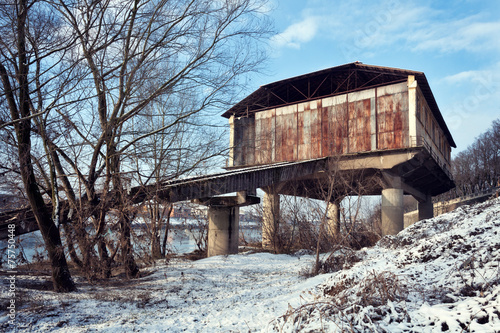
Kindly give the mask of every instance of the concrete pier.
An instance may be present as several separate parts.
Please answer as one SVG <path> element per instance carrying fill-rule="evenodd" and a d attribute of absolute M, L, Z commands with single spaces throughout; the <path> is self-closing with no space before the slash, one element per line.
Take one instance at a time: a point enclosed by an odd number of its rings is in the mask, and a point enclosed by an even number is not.
<path fill-rule="evenodd" d="M 208 212 L 209 225 L 208 232 L 208 243 L 207 256 L 209 257 L 218 255 L 237 254 L 238 252 L 239 236 L 239 207 L 209 207 Z"/>
<path fill-rule="evenodd" d="M 328 223 L 328 230 L 331 237 L 335 238 L 339 236 L 340 234 L 340 202 L 337 201 L 328 203 L 327 209 Z"/>
<path fill-rule="evenodd" d="M 432 199 L 432 196 L 428 195 L 427 194 L 426 199 L 426 200 L 422 202 L 420 200 L 418 203 L 418 220 L 428 219 L 434 217 L 434 211 Z"/>
<path fill-rule="evenodd" d="M 195 203 L 208 206 L 208 218 L 209 222 L 208 229 L 207 257 L 219 255 L 237 254 L 239 242 L 239 207 L 251 205 L 260 203 L 260 199 L 254 195 L 255 190 L 237 192 L 237 196 L 227 196 L 204 198 L 191 200 Z"/>
<path fill-rule="evenodd" d="M 264 194 L 263 201 L 263 215 L 262 238 L 262 244 L 263 248 L 269 249 L 274 246 L 274 239 L 275 235 L 278 230 L 279 223 L 280 209 L 280 199 L 279 195 L 275 193 L 271 190 L 266 190 Z"/>
<path fill-rule="evenodd" d="M 404 193 L 402 189 L 394 188 L 387 188 L 382 190 L 382 205 L 381 209 L 382 230 L 382 235 L 394 235 L 403 230 L 404 226 L 404 212 L 403 199 Z"/>

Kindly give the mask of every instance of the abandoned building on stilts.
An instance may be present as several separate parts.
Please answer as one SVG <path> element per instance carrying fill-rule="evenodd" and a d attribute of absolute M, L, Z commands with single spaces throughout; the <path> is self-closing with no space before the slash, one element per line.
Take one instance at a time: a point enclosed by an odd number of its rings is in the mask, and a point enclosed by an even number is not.
<path fill-rule="evenodd" d="M 227 169 L 234 169 L 302 161 L 321 162 L 323 166 L 311 174 L 303 174 L 294 179 L 274 183 L 263 188 L 265 195 L 263 200 L 264 214 L 263 245 L 270 245 L 279 210 L 279 194 L 294 195 L 329 201 L 330 228 L 333 233 L 339 232 L 339 202 L 347 195 L 356 195 L 356 188 L 362 188 L 366 195 L 382 195 L 382 235 L 398 233 L 403 227 L 403 195 L 411 195 L 418 200 L 419 219 L 430 218 L 433 214 L 432 197 L 455 187 L 450 171 L 451 148 L 456 145 L 439 109 L 424 73 L 416 71 L 367 65 L 356 62 L 287 79 L 262 86 L 224 113 L 230 124 L 230 154 Z M 350 180 L 347 185 L 345 180 L 347 173 Z"/>
<path fill-rule="evenodd" d="M 455 186 L 449 169 L 451 148 L 456 146 L 437 105 L 426 78 L 423 72 L 367 65 L 356 62 L 280 81 L 262 86 L 224 113 L 230 124 L 230 154 L 226 172 L 183 179 L 175 179 L 156 184 L 132 187 L 128 195 L 131 204 L 151 200 L 151 194 L 171 203 L 189 200 L 208 206 L 209 229 L 208 242 L 208 256 L 237 253 L 239 237 L 239 207 L 260 203 L 255 190 L 260 187 L 265 193 L 263 200 L 264 220 L 262 233 L 264 247 L 272 245 L 278 223 L 280 195 L 291 195 L 318 199 L 328 203 L 329 229 L 333 236 L 340 232 L 340 203 L 345 196 L 362 195 L 382 195 L 381 219 L 383 235 L 399 233 L 404 227 L 403 195 L 412 195 L 418 202 L 418 219 L 433 217 L 432 197 L 447 191 Z M 0 213 L 0 239 L 7 239 L 11 224 L 15 222 L 15 235 L 36 231 L 39 227 L 29 207 Z M 67 208 L 61 213 L 67 215 L 72 213 Z M 236 196 L 219 196 L 236 192 Z"/>

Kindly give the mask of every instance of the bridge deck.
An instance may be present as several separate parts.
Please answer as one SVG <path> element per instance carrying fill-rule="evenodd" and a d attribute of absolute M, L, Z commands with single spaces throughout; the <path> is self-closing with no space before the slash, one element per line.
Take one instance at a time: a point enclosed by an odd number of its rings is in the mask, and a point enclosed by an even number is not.
<path fill-rule="evenodd" d="M 148 200 L 155 195 L 171 203 L 188 200 L 211 197 L 228 193 L 253 190 L 312 174 L 324 169 L 326 164 L 326 158 L 317 159 L 299 162 L 284 162 L 271 165 L 252 167 L 213 174 L 169 181 L 154 185 L 133 187 L 129 193 L 129 200 L 135 204 Z M 0 239 L 6 239 L 8 235 L 8 224 L 16 223 L 16 236 L 38 230 L 38 225 L 29 207 L 0 213 Z"/>
<path fill-rule="evenodd" d="M 280 194 L 288 194 L 325 200 L 318 194 L 322 190 L 310 191 L 320 185 L 317 180 L 324 176 L 331 163 L 336 163 L 338 169 L 342 171 L 359 171 L 358 183 L 364 182 L 363 177 L 380 177 L 380 171 L 386 170 L 395 176 L 400 177 L 405 186 L 405 194 L 410 194 L 419 199 L 425 198 L 425 194 L 436 195 L 445 192 L 454 187 L 453 181 L 447 171 L 436 160 L 426 146 L 391 150 L 384 150 L 342 155 L 337 157 L 327 157 L 297 162 L 282 162 L 270 165 L 249 167 L 231 170 L 221 173 L 168 181 L 158 184 L 134 187 L 129 192 L 128 196 L 132 205 L 157 197 L 172 203 L 180 201 L 209 198 L 224 194 L 245 191 L 253 191 L 258 188 L 280 185 L 273 190 Z M 8 237 L 8 225 L 13 223 L 17 226 L 15 235 L 19 235 L 37 230 L 38 226 L 29 207 L 0 214 L 0 240 Z M 373 188 L 373 193 L 365 194 L 379 194 L 382 189 L 381 185 Z"/>

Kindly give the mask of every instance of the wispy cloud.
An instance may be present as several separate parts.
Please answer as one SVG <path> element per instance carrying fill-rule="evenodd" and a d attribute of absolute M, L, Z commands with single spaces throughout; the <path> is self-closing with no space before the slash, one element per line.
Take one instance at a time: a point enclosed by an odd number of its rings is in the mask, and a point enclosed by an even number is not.
<path fill-rule="evenodd" d="M 456 17 L 452 16 L 445 10 L 435 8 L 415 2 L 406 2 L 395 0 L 383 2 L 366 3 L 350 2 L 334 3 L 324 0 L 310 2 L 310 6 L 299 13 L 301 17 L 300 22 L 294 22 L 273 38 L 273 42 L 277 48 L 286 47 L 297 49 L 314 38 L 332 40 L 344 47 L 363 53 L 370 53 L 389 46 L 402 47 L 414 52 L 424 52 L 428 51 L 446 53 L 464 51 L 474 53 L 478 53 L 486 51 L 500 51 L 500 20 L 486 20 L 485 16 L 489 13 L 472 14 L 468 16 Z"/>
<path fill-rule="evenodd" d="M 497 98 L 500 98 L 500 62 L 496 62 L 485 67 L 479 70 L 471 70 L 459 72 L 454 74 L 443 77 L 440 81 L 441 83 L 453 85 L 457 86 L 460 85 L 473 85 L 482 89 L 483 90 L 488 90 L 492 95 L 494 94 L 498 95 Z"/>
<path fill-rule="evenodd" d="M 500 41 L 498 37 L 500 34 L 500 21 L 496 22 L 480 22 L 479 16 L 474 16 L 463 19 L 446 22 L 428 22 L 425 29 L 423 29 L 409 38 L 409 40 L 415 42 L 415 50 L 433 51 L 446 52 L 444 53 L 452 52 L 465 51 L 475 53 L 489 51 L 500 51 Z"/>
<path fill-rule="evenodd" d="M 312 17 L 306 17 L 301 21 L 293 24 L 287 27 L 283 32 L 276 35 L 272 38 L 272 42 L 275 47 L 287 47 L 296 49 L 300 48 L 302 44 L 311 41 L 315 37 L 318 31 L 318 18 Z"/>

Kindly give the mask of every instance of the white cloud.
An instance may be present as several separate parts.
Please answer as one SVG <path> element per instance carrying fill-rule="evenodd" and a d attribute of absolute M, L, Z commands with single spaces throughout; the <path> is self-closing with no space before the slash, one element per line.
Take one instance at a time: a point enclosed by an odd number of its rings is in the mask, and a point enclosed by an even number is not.
<path fill-rule="evenodd" d="M 469 71 L 465 71 L 461 72 L 451 75 L 445 77 L 440 80 L 444 82 L 444 83 L 451 84 L 461 84 L 465 82 L 469 82 L 482 76 L 485 73 L 483 71 L 471 70 Z"/>
<path fill-rule="evenodd" d="M 491 122 L 499 117 L 500 111 L 499 107 L 500 103 L 500 61 L 491 65 L 483 67 L 481 70 L 472 70 L 459 72 L 445 77 L 438 82 L 442 85 L 448 85 L 448 89 L 454 93 L 449 97 L 447 103 L 443 104 L 441 110 L 449 128 L 453 134 L 460 151 L 472 143 L 475 137 L 484 132 L 491 126 Z"/>
<path fill-rule="evenodd" d="M 299 22 L 289 25 L 284 31 L 273 38 L 276 47 L 288 47 L 298 49 L 305 43 L 311 41 L 314 37 L 333 40 L 351 49 L 355 48 L 361 52 L 372 52 L 379 48 L 391 46 L 404 47 L 414 51 L 437 51 L 443 53 L 466 51 L 472 53 L 479 53 L 487 51 L 500 51 L 500 21 L 486 21 L 485 16 L 489 13 L 482 13 L 458 17 L 449 15 L 449 11 L 438 9 L 415 2 L 405 2 L 397 0 L 389 0 L 384 2 L 362 3 L 357 1 L 336 3 L 329 1 L 312 1 L 308 3 L 309 7 L 300 11 L 304 18 Z"/>
<path fill-rule="evenodd" d="M 458 85 L 465 84 L 473 84 L 477 86 L 481 86 L 488 89 L 488 90 L 495 91 L 500 88 L 500 61 L 491 65 L 486 68 L 479 70 L 471 70 L 459 72 L 445 77 L 439 80 L 446 84 Z"/>
<path fill-rule="evenodd" d="M 292 48 L 299 49 L 303 43 L 306 43 L 312 40 L 316 35 L 318 31 L 318 17 L 307 17 L 300 22 L 295 23 L 287 27 L 283 32 L 276 35 L 272 38 L 272 44 L 276 47 L 287 47 Z"/>
<path fill-rule="evenodd" d="M 428 22 L 427 28 L 422 30 L 418 33 L 408 39 L 416 43 L 415 50 L 450 52 L 466 51 L 476 53 L 487 51 L 500 51 L 500 42 L 498 38 L 500 34 L 500 22 L 477 22 L 481 19 L 475 16 L 468 18 L 441 23 L 442 22 Z"/>

